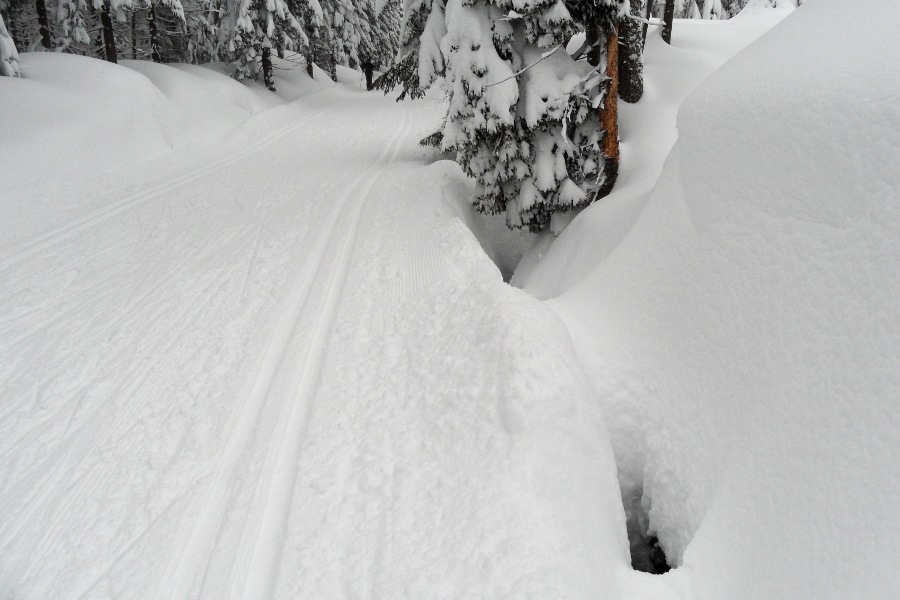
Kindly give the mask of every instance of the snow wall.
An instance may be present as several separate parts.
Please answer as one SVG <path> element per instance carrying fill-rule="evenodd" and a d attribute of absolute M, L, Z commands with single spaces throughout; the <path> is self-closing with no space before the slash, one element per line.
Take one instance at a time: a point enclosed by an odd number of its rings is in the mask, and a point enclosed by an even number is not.
<path fill-rule="evenodd" d="M 880 0 L 859 4 L 836 0 L 811 0 L 701 84 L 683 105 L 678 118 L 679 138 L 641 218 L 623 242 L 584 279 L 552 301 L 567 322 L 595 384 L 618 408 L 607 418 L 614 441 L 628 432 L 644 469 L 644 502 L 665 549 L 698 599 L 897 598 L 900 593 L 898 536 L 900 505 L 900 201 L 900 77 L 891 65 L 900 54 L 900 2 Z M 544 262 L 538 269 L 565 268 L 558 260 Z M 633 436 L 637 420 L 647 437 Z"/>

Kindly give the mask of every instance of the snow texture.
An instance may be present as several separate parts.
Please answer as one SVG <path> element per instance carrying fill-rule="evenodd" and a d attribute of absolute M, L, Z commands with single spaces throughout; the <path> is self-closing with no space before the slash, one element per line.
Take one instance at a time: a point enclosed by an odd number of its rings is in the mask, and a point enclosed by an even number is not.
<path fill-rule="evenodd" d="M 628 557 L 613 455 L 598 407 L 577 362 L 566 327 L 549 307 L 505 283 L 463 221 L 476 218 L 468 201 L 472 185 L 453 162 L 428 165 L 417 141 L 441 119 L 436 103 L 400 103 L 344 85 L 331 85 L 279 70 L 279 94 L 306 81 L 306 92 L 290 102 L 227 78 L 227 70 L 143 64 L 111 65 L 94 59 L 47 53 L 22 57 L 31 79 L 0 80 L 0 95 L 16 109 L 0 113 L 0 179 L 5 180 L 0 227 L 0 389 L 0 596 L 18 598 L 308 598 L 613 597 Z M 106 165 L 95 159 L 100 151 L 112 153 Z"/>
<path fill-rule="evenodd" d="M 603 398 L 620 469 L 643 486 L 643 506 L 671 561 L 683 567 L 661 579 L 687 588 L 695 598 L 790 599 L 896 598 L 900 587 L 897 544 L 900 492 L 897 396 L 900 392 L 900 312 L 900 204 L 896 203 L 900 180 L 900 79 L 874 58 L 900 55 L 894 24 L 900 19 L 900 7 L 893 1 L 872 2 L 869 11 L 839 0 L 817 0 L 796 10 L 750 5 L 733 21 L 678 23 L 670 56 L 699 62 L 715 31 L 751 30 L 777 13 L 788 18 L 697 86 L 678 112 L 678 139 L 645 206 L 635 183 L 621 191 L 635 194 L 623 202 L 639 213 L 633 228 L 626 217 L 621 232 L 602 230 L 595 215 L 615 214 L 615 206 L 590 208 L 515 278 L 543 297 L 558 296 L 552 303 L 568 323 L 581 358 Z M 650 42 L 648 72 L 660 50 Z M 568 271 L 568 258 L 585 263 Z"/>

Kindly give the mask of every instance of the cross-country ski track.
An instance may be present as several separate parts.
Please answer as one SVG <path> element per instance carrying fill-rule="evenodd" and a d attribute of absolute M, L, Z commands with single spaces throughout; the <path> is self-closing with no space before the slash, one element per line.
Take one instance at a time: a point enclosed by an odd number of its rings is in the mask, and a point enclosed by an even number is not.
<path fill-rule="evenodd" d="M 608 443 L 563 326 L 548 307 L 507 286 L 462 221 L 469 182 L 448 162 L 433 164 L 416 142 L 440 122 L 434 104 L 403 103 L 335 86 L 262 114 L 186 170 L 113 185 L 99 198 L 86 196 L 82 212 L 7 245 L 0 258 L 0 387 L 0 596 L 15 598 L 407 598 L 498 597 L 518 589 L 582 589 L 625 555 L 623 539 L 583 533 L 619 531 L 621 512 Z"/>

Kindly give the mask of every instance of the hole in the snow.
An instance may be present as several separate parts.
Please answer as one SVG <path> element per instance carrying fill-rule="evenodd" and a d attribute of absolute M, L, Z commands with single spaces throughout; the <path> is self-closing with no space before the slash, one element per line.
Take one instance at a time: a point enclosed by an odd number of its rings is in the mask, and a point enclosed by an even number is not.
<path fill-rule="evenodd" d="M 631 552 L 632 568 L 636 570 L 653 574 L 662 574 L 668 572 L 671 568 L 668 563 L 665 553 L 659 542 L 658 538 L 654 535 L 644 536 L 638 540 L 631 540 Z"/>
<path fill-rule="evenodd" d="M 626 527 L 630 549 L 632 568 L 638 571 L 654 574 L 662 574 L 670 570 L 666 555 L 657 537 L 650 527 L 649 508 L 649 499 L 644 496 L 642 485 L 634 483 L 632 478 L 624 477 L 624 481 L 620 479 L 622 497 L 626 518 Z M 620 478 L 624 474 L 620 470 Z"/>

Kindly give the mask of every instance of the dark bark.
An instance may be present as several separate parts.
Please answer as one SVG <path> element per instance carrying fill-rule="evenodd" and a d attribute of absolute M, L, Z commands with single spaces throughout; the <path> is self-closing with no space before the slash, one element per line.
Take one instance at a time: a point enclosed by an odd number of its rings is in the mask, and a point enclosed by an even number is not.
<path fill-rule="evenodd" d="M 150 3 L 148 18 L 148 23 L 150 36 L 151 54 L 151 58 L 153 62 L 160 63 L 162 62 L 160 50 L 160 44 L 159 33 L 154 5 Z"/>
<path fill-rule="evenodd" d="M 675 0 L 666 0 L 663 17 L 664 24 L 662 32 L 662 38 L 667 44 L 671 44 L 672 31 L 675 8 Z"/>
<path fill-rule="evenodd" d="M 264 82 L 267 89 L 273 92 L 276 91 L 274 80 L 273 67 L 271 57 L 271 49 L 266 47 L 262 49 L 262 54 L 261 58 Z"/>
<path fill-rule="evenodd" d="M 651 18 L 654 4 L 657 0 L 646 0 L 646 8 L 644 17 L 647 22 L 642 24 L 642 38 L 644 43 L 646 43 L 649 25 L 648 23 Z"/>
<path fill-rule="evenodd" d="M 618 133 L 618 97 L 619 89 L 618 56 L 619 39 L 618 28 L 609 28 L 604 31 L 606 38 L 606 74 L 608 78 L 608 87 L 600 113 L 601 130 L 603 134 L 604 176 L 604 180 L 597 197 L 607 196 L 613 188 L 617 179 L 620 156 Z"/>
<path fill-rule="evenodd" d="M 307 73 L 310 78 L 314 77 L 313 67 L 314 61 L 314 50 L 315 30 L 312 28 L 308 28 L 307 31 L 308 44 L 306 58 L 306 69 Z"/>
<path fill-rule="evenodd" d="M 373 82 L 374 66 L 370 63 L 366 62 L 362 64 L 362 66 L 366 80 L 367 91 L 372 91 L 374 88 Z"/>
<path fill-rule="evenodd" d="M 41 38 L 41 45 L 48 50 L 52 49 L 52 43 L 49 26 L 49 22 L 45 0 L 36 0 L 35 5 L 37 15 L 39 24 L 39 30 Z"/>
<path fill-rule="evenodd" d="M 639 101 L 643 93 L 642 37 L 640 23 L 633 19 L 625 18 L 620 25 L 620 50 L 618 60 L 619 82 L 619 96 L 624 102 L 635 103 Z M 631 14 L 640 16 L 642 7 L 642 0 L 630 0 Z"/>
<path fill-rule="evenodd" d="M 328 61 L 329 76 L 333 82 L 337 82 L 337 69 L 336 71 L 337 63 L 337 59 L 334 52 L 331 48 L 329 51 L 329 63 Z"/>
<path fill-rule="evenodd" d="M 109 4 L 108 2 L 104 2 L 101 9 L 101 16 L 102 32 L 105 60 L 115 64 L 117 63 L 117 51 L 112 21 Z"/>
<path fill-rule="evenodd" d="M 131 35 L 132 55 L 132 59 L 135 60 L 137 59 L 137 30 L 136 19 L 137 11 L 133 9 L 131 17 Z"/>

